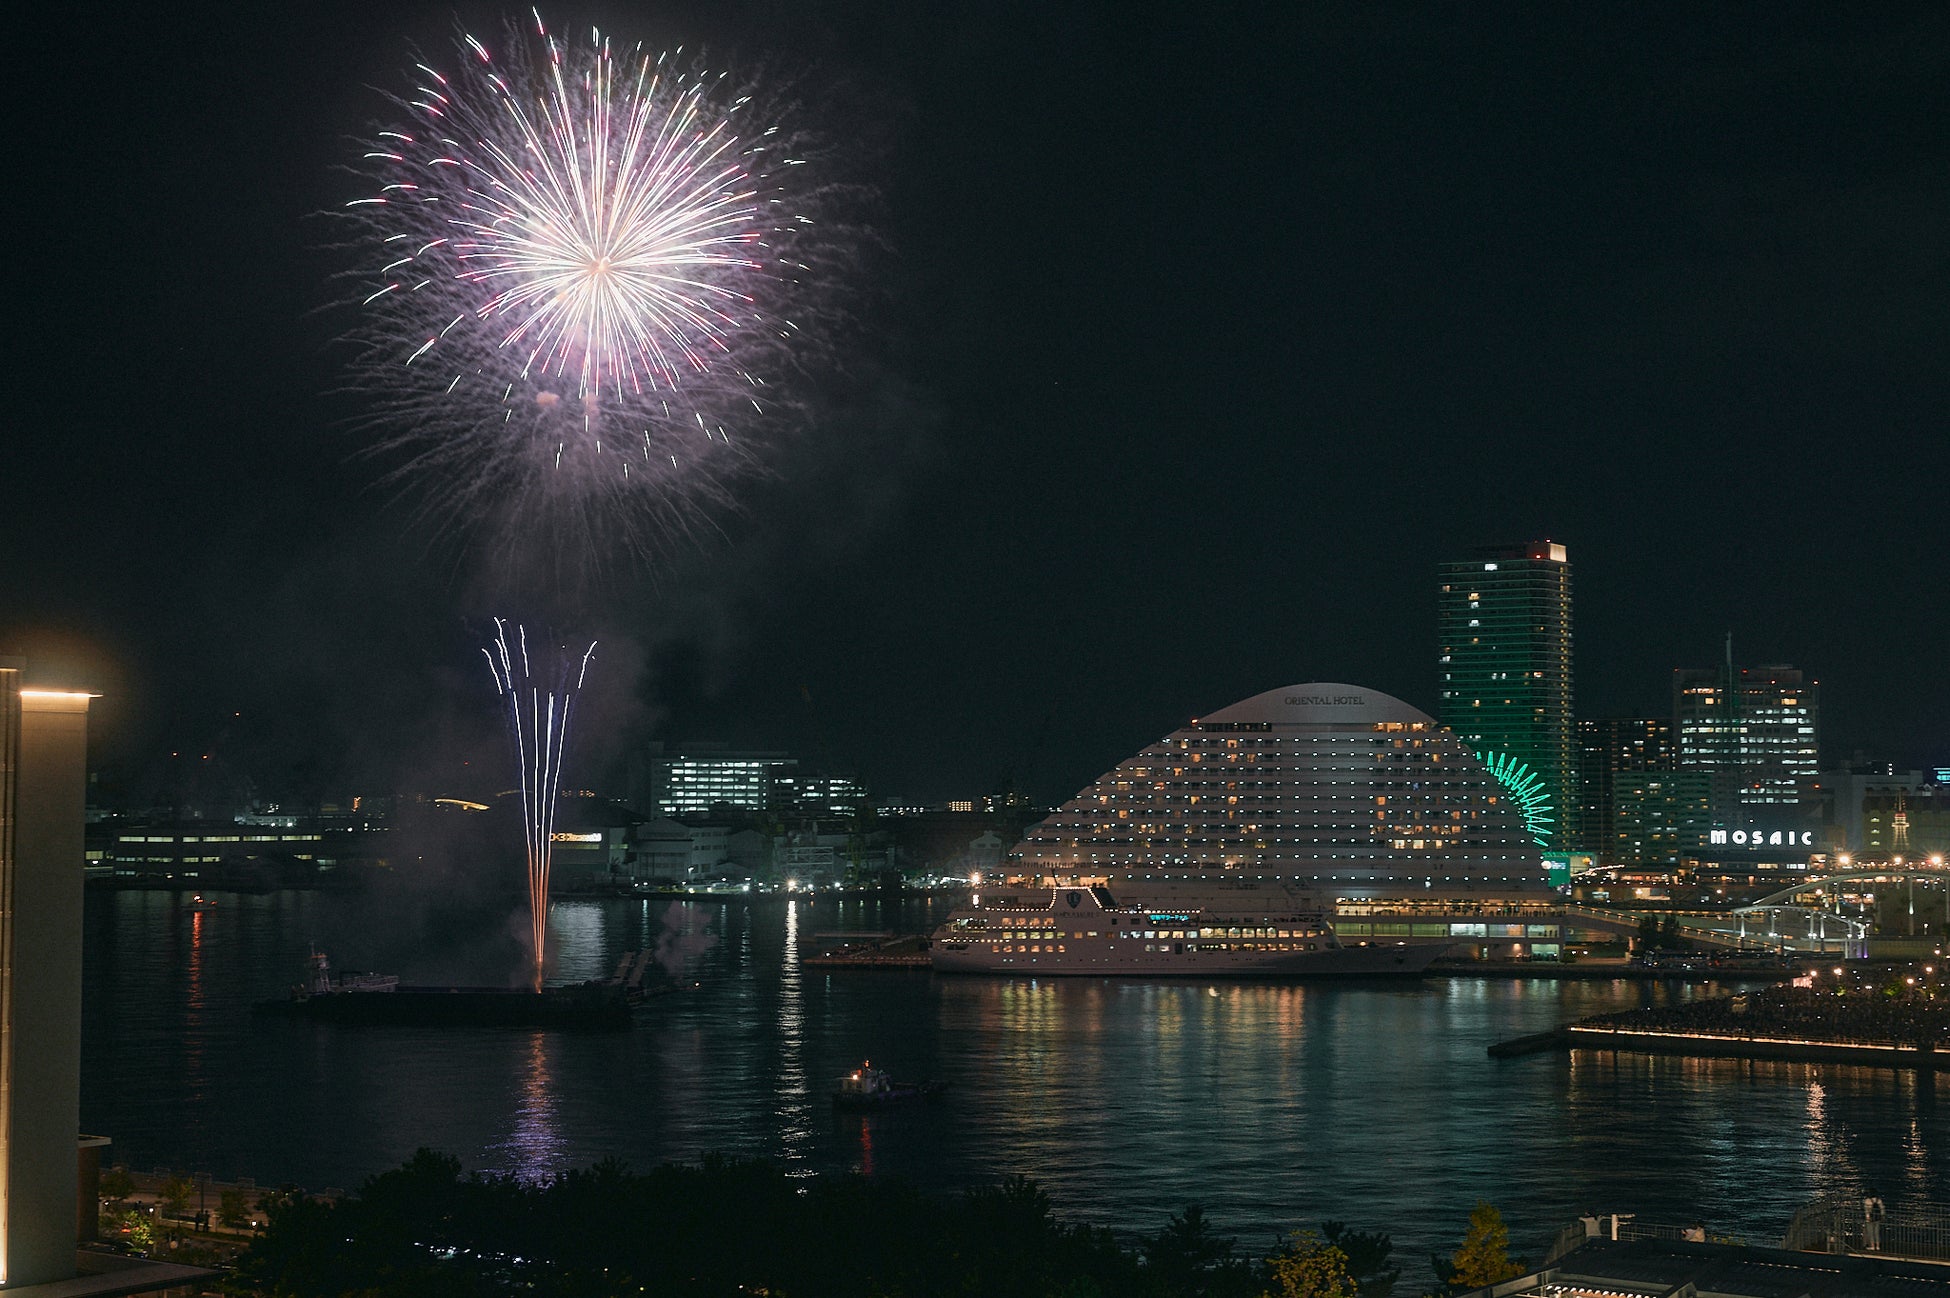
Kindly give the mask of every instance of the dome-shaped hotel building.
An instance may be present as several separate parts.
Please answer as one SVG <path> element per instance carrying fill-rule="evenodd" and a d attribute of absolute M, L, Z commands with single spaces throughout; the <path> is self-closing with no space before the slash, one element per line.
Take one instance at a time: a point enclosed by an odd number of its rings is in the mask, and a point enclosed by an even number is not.
<path fill-rule="evenodd" d="M 1105 882 L 1119 894 L 1163 893 L 1214 882 L 1279 883 L 1338 899 L 1536 897 L 1548 889 L 1540 856 L 1521 809 L 1489 769 L 1446 728 L 1397 698 L 1355 685 L 1310 683 L 1268 691 L 1194 721 L 1119 764 L 1030 830 L 1007 861 L 1007 874 L 1020 880 Z"/>

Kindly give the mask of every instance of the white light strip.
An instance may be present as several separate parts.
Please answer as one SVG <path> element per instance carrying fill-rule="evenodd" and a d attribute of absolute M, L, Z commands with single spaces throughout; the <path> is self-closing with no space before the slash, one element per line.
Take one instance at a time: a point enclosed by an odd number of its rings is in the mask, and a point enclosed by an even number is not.
<path fill-rule="evenodd" d="M 1603 1037 L 1624 1036 L 1673 1041 L 1715 1041 L 1742 1044 L 1775 1044 L 1863 1050 L 1904 1051 L 1915 1053 L 1917 1048 L 1885 1044 L 1829 1041 L 1751 1036 L 1732 1036 L 1698 1033 L 1669 1033 L 1630 1029 L 1613 1029 L 1573 1027 L 1566 1030 L 1570 1033 L 1587 1037 Z"/>

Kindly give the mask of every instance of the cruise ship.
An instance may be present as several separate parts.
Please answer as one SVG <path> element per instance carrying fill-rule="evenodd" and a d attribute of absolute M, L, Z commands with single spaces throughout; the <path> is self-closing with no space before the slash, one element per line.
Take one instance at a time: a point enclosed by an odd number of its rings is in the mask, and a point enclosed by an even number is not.
<path fill-rule="evenodd" d="M 931 959 L 935 972 L 1057 975 L 1311 978 L 1416 976 L 1446 949 L 1440 944 L 1344 944 L 1334 935 L 1316 898 L 1284 884 L 1207 884 L 1148 890 L 1142 902 L 1122 905 L 1104 885 L 1057 885 L 1047 888 L 1015 887 L 972 896 L 969 905 L 955 909 L 932 936 Z"/>

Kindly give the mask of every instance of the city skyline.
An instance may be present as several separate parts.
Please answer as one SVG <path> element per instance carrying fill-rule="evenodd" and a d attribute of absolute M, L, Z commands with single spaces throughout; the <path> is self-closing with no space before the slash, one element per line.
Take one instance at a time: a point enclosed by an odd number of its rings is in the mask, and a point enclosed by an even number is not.
<path fill-rule="evenodd" d="M 1949 760 L 1950 690 L 1926 663 L 1950 625 L 1926 543 L 1935 483 L 1950 469 L 1941 433 L 1944 272 L 1925 252 L 1950 197 L 1940 78 L 1950 27 L 1930 9 L 1783 17 L 1761 32 L 1733 16 L 1554 15 L 1503 28 L 1350 5 L 1270 18 L 1228 10 L 1158 41 L 1080 8 L 911 14 L 867 3 L 798 11 L 672 6 L 636 34 L 754 57 L 789 50 L 834 98 L 830 130 L 870 153 L 888 259 L 872 269 L 859 353 L 823 375 L 819 426 L 701 540 L 643 572 L 618 563 L 559 630 L 606 645 L 588 760 L 603 764 L 643 740 L 701 735 L 858 765 L 871 787 L 924 800 L 1012 783 L 1058 799 L 1143 742 L 1227 701 L 1302 679 L 1356 679 L 1433 709 L 1427 571 L 1477 545 L 1548 534 L 1578 559 L 1578 716 L 1658 715 L 1673 668 L 1712 660 L 1730 630 L 1745 662 L 1792 662 L 1822 679 L 1824 748 L 1924 766 Z M 104 693 L 95 720 L 105 762 L 223 746 L 281 779 L 407 783 L 498 751 L 468 655 L 498 594 L 468 556 L 415 529 L 348 428 L 360 403 L 338 391 L 330 241 L 311 218 L 350 196 L 342 145 L 377 119 L 406 45 L 450 39 L 448 8 L 335 14 L 136 14 L 97 34 L 105 95 L 31 59 L 29 96 L 63 131 L 27 240 L 70 274 L 25 345 L 18 420 L 22 466 L 51 471 L 89 447 L 87 506 L 10 493 L 0 536 L 15 558 L 0 589 L 0 643 Z M 118 159 L 145 219 L 95 201 L 101 158 Z M 1277 230 L 1281 256 L 1237 255 L 1244 230 Z M 579 5 L 550 20 L 617 27 L 626 17 Z M 51 19 L 26 48 L 58 49 Z"/>
<path fill-rule="evenodd" d="M 36 9 L 17 22 L 15 382 L 0 514 L 0 1295 L 43 1281 L 97 1293 L 219 1281 L 235 1293 L 1205 1293 L 1525 1293 L 1685 1278 L 1748 1289 L 1950 1283 L 1950 1120 L 1931 1083 L 1950 1038 L 1950 609 L 1936 554 L 1950 403 L 1950 8 L 1484 7 L 1369 0 L 1142 9 L 1093 0 L 715 0 L 188 4 Z"/>

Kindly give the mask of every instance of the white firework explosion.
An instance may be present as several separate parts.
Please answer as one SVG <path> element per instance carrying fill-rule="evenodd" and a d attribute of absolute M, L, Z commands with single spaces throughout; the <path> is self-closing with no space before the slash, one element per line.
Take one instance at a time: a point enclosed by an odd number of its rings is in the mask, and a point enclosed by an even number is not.
<path fill-rule="evenodd" d="M 758 467 L 792 403 L 793 378 L 817 366 L 830 298 L 813 267 L 840 263 L 848 232 L 810 216 L 831 187 L 788 127 L 789 112 L 682 55 L 618 48 L 597 32 L 573 44 L 547 34 L 538 18 L 532 32 L 511 30 L 500 52 L 464 34 L 456 71 L 418 64 L 414 93 L 394 101 L 408 120 L 376 133 L 359 168 L 373 188 L 347 207 L 364 234 L 355 372 L 383 450 L 398 452 L 395 477 L 444 528 L 492 532 L 491 543 L 512 554 L 543 541 L 560 556 L 656 548 Z"/>

